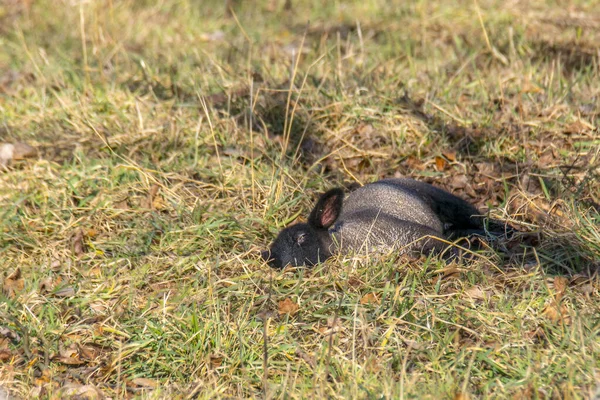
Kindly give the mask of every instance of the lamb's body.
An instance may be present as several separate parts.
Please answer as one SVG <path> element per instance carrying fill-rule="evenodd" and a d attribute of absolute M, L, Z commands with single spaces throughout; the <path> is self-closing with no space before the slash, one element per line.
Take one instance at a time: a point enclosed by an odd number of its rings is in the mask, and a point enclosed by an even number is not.
<path fill-rule="evenodd" d="M 440 252 L 447 248 L 444 240 L 483 231 L 483 221 L 477 209 L 465 201 L 445 191 L 428 184 L 408 179 L 387 179 L 365 185 L 349 194 L 345 200 L 342 189 L 333 189 L 322 195 L 308 219 L 307 223 L 294 225 L 282 230 L 273 243 L 270 250 L 262 253 L 263 258 L 275 267 L 281 268 L 289 264 L 298 266 L 307 264 L 312 265 L 329 258 L 332 254 L 365 251 L 386 251 L 397 249 L 405 251 Z"/>
<path fill-rule="evenodd" d="M 465 201 L 449 193 L 428 184 L 409 179 L 386 179 L 363 186 L 351 193 L 344 201 L 341 214 L 329 231 L 331 243 L 339 252 L 385 250 L 401 248 L 408 250 L 440 250 L 445 246 L 444 242 L 426 237 L 435 237 L 446 239 L 453 232 L 482 229 L 482 222 L 477 209 Z"/>

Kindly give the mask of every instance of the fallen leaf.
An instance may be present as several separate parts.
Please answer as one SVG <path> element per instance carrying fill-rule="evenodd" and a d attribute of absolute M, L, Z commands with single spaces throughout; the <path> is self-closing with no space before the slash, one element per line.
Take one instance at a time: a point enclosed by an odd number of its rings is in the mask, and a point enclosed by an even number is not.
<path fill-rule="evenodd" d="M 421 350 L 424 348 L 423 344 L 418 342 L 414 340 L 408 339 L 403 339 L 403 343 L 407 346 L 406 347 L 410 349 Z"/>
<path fill-rule="evenodd" d="M 467 393 L 457 392 L 454 397 L 454 400 L 470 400 L 471 397 Z"/>
<path fill-rule="evenodd" d="M 86 249 L 86 247 L 84 241 L 84 234 L 82 229 L 79 229 L 73 237 L 71 242 L 72 246 L 72 250 L 75 255 L 79 256 L 85 253 Z"/>
<path fill-rule="evenodd" d="M 155 388 L 159 386 L 159 382 L 156 381 L 151 379 L 145 378 L 135 378 L 130 381 L 134 386 L 139 387 L 151 388 Z"/>
<path fill-rule="evenodd" d="M 128 204 L 127 199 L 123 199 L 125 200 L 118 201 L 113 203 L 113 207 L 117 209 L 126 210 L 130 209 Z"/>
<path fill-rule="evenodd" d="M 98 313 L 104 313 L 108 308 L 104 303 L 100 302 L 93 302 L 91 303 L 90 304 L 90 308 L 94 311 Z"/>
<path fill-rule="evenodd" d="M 543 315 L 547 317 L 550 321 L 556 324 L 560 322 L 565 325 L 571 325 L 571 319 L 568 314 L 568 310 L 565 304 L 558 305 L 554 302 L 547 305 L 543 311 Z"/>
<path fill-rule="evenodd" d="M 4 279 L 3 290 L 6 295 L 12 298 L 14 298 L 17 292 L 21 291 L 24 287 L 24 280 L 22 276 L 20 268 L 17 269 Z"/>
<path fill-rule="evenodd" d="M 535 341 L 542 341 L 546 339 L 547 339 L 546 335 L 543 329 L 539 327 L 535 329 L 527 332 L 525 332 L 525 337 Z"/>
<path fill-rule="evenodd" d="M 588 124 L 585 123 L 580 120 L 578 120 L 566 126 L 563 132 L 566 134 L 579 134 L 587 131 L 591 131 L 593 127 L 592 127 Z"/>
<path fill-rule="evenodd" d="M 304 352 L 298 348 L 296 348 L 295 354 L 300 358 L 306 362 L 307 362 L 313 369 L 316 365 L 314 357 L 311 356 Z"/>
<path fill-rule="evenodd" d="M 214 355 L 210 355 L 210 365 L 211 369 L 215 369 L 221 366 L 223 361 L 224 357 L 220 355 L 212 354 Z"/>
<path fill-rule="evenodd" d="M 365 284 L 364 283 L 360 278 L 353 276 L 349 278 L 347 282 L 350 287 L 356 288 L 360 287 Z"/>
<path fill-rule="evenodd" d="M 440 274 L 442 278 L 443 279 L 454 278 L 458 278 L 460 277 L 460 273 L 464 272 L 464 269 L 459 268 L 452 266 L 450 266 L 434 271 L 435 274 Z"/>
<path fill-rule="evenodd" d="M 523 85 L 521 89 L 521 93 L 542 93 L 545 91 L 537 85 L 529 81 L 526 81 Z"/>
<path fill-rule="evenodd" d="M 0 362 L 5 362 L 9 361 L 12 357 L 12 352 L 8 349 L 0 349 Z"/>
<path fill-rule="evenodd" d="M 21 160 L 29 157 L 33 157 L 37 155 L 37 150 L 33 147 L 24 143 L 17 143 L 12 144 L 8 143 L 4 143 L 0 144 L 0 165 L 6 165 L 10 164 L 14 160 Z"/>
<path fill-rule="evenodd" d="M 70 347 L 65 347 L 61 344 L 59 344 L 59 356 L 62 357 L 76 357 L 78 356 L 78 352 L 77 345 L 74 343 L 69 346 Z"/>
<path fill-rule="evenodd" d="M 465 294 L 469 297 L 474 300 L 483 300 L 487 299 L 488 296 L 486 292 L 484 292 L 481 288 L 477 286 L 473 286 L 465 291 Z"/>
<path fill-rule="evenodd" d="M 565 292 L 569 281 L 566 277 L 558 276 L 556 278 L 555 276 L 553 283 L 555 291 L 555 300 L 556 302 L 560 302 L 560 301 L 564 295 Z"/>
<path fill-rule="evenodd" d="M 56 259 L 52 261 L 50 266 L 51 270 L 56 272 L 60 271 L 62 264 L 60 260 Z"/>
<path fill-rule="evenodd" d="M 44 386 L 41 384 L 38 385 L 33 387 L 29 392 L 29 398 L 33 399 L 38 398 L 40 398 L 46 394 Z"/>
<path fill-rule="evenodd" d="M 224 32 L 220 30 L 216 30 L 216 31 L 208 33 L 202 33 L 198 36 L 200 41 L 209 42 L 214 42 L 221 41 L 225 39 L 225 34 Z"/>
<path fill-rule="evenodd" d="M 86 363 L 86 361 L 81 359 L 79 354 L 78 345 L 74 343 L 67 348 L 60 346 L 59 349 L 59 353 L 56 359 L 61 363 L 67 365 L 81 365 Z"/>
<path fill-rule="evenodd" d="M 58 357 L 58 362 L 62 363 L 62 364 L 75 366 L 82 365 L 86 363 L 86 361 L 80 359 L 75 357 Z"/>
<path fill-rule="evenodd" d="M 285 314 L 293 315 L 298 312 L 299 308 L 299 305 L 291 300 L 290 298 L 287 298 L 282 301 L 278 301 L 278 312 L 280 315 Z"/>
<path fill-rule="evenodd" d="M 91 228 L 86 231 L 86 235 L 88 238 L 92 238 L 96 237 L 98 233 L 96 229 L 92 228 Z"/>
<path fill-rule="evenodd" d="M 408 168 L 419 171 L 422 171 L 426 169 L 426 167 L 421 158 L 419 158 L 412 156 L 410 156 L 405 159 L 405 164 L 406 164 Z M 403 174 L 399 171 L 397 171 L 394 176 L 398 178 L 403 177 Z"/>
<path fill-rule="evenodd" d="M 579 292 L 585 295 L 592 295 L 594 291 L 594 288 L 592 284 L 588 283 L 580 286 L 575 289 Z"/>
<path fill-rule="evenodd" d="M 77 344 L 77 348 L 80 356 L 84 359 L 88 361 L 92 361 L 96 359 L 99 355 L 100 351 L 96 348 L 91 346 L 86 346 Z"/>
<path fill-rule="evenodd" d="M 152 209 L 159 210 L 163 210 L 166 208 L 166 204 L 162 197 L 161 196 L 157 196 L 153 199 L 152 204 Z"/>
<path fill-rule="evenodd" d="M 364 295 L 360 300 L 360 304 L 364 305 L 367 304 L 379 304 L 380 302 L 376 295 L 375 294 L 371 292 Z"/>
<path fill-rule="evenodd" d="M 82 385 L 74 383 L 68 383 L 60 389 L 59 394 L 61 395 L 57 398 L 65 399 L 63 398 L 73 398 L 89 400 L 96 400 L 104 398 L 103 394 L 93 385 Z"/>
<path fill-rule="evenodd" d="M 0 385 L 0 399 L 5 400 L 13 399 L 11 392 L 2 385 Z"/>
<path fill-rule="evenodd" d="M 576 285 L 590 282 L 590 277 L 584 274 L 574 274 L 571 278 L 569 283 L 572 285 Z"/>
<path fill-rule="evenodd" d="M 10 340 L 14 342 L 16 342 L 20 341 L 20 337 L 18 334 L 11 330 L 7 328 L 0 326 L 0 337 L 2 337 Z"/>
<path fill-rule="evenodd" d="M 160 187 L 159 185 L 155 184 L 150 188 L 150 189 L 146 197 L 141 200 L 141 205 L 140 203 L 141 208 L 150 209 L 152 209 L 154 200 L 159 191 Z"/>
<path fill-rule="evenodd" d="M 75 289 L 71 286 L 66 286 L 59 289 L 52 294 L 55 295 L 53 296 L 66 298 L 67 297 L 71 297 L 75 295 Z"/>
<path fill-rule="evenodd" d="M 86 276 L 91 277 L 100 277 L 102 274 L 102 270 L 100 267 L 96 266 L 87 271 Z"/>
<path fill-rule="evenodd" d="M 445 158 L 451 162 L 457 161 L 456 160 L 456 152 L 452 151 L 452 152 L 447 151 L 449 152 L 444 152 L 442 153 Z"/>
<path fill-rule="evenodd" d="M 321 326 L 317 328 L 317 331 L 321 334 L 325 336 L 327 336 L 335 334 L 340 332 L 344 329 L 343 328 L 340 324 L 338 318 L 332 316 L 327 319 L 327 326 Z"/>
<path fill-rule="evenodd" d="M 440 172 L 445 170 L 448 163 L 443 157 L 437 156 L 435 158 L 436 170 Z"/>
<path fill-rule="evenodd" d="M 43 294 L 50 292 L 53 288 L 53 281 L 51 277 L 48 277 L 44 279 L 39 283 L 38 288 L 40 293 Z"/>

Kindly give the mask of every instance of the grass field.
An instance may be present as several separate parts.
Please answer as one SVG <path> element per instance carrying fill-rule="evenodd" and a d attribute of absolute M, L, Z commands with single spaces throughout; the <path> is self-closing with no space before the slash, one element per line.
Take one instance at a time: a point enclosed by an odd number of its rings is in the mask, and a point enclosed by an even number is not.
<path fill-rule="evenodd" d="M 0 398 L 188 398 L 535 399 L 600 398 L 600 6 L 597 1 L 337 1 L 293 0 L 289 9 L 280 0 L 232 2 L 232 12 L 227 14 L 224 1 L 70 0 L 9 0 L 0 2 L 0 143 L 33 145 L 36 155 L 6 157 L 0 176 Z M 282 227 L 306 217 L 319 194 L 331 187 L 365 183 L 388 176 L 409 176 L 446 188 L 521 231 L 515 237 L 484 244 L 468 261 L 447 263 L 434 257 L 415 259 L 396 255 L 337 258 L 311 269 L 273 271 L 258 257 Z"/>

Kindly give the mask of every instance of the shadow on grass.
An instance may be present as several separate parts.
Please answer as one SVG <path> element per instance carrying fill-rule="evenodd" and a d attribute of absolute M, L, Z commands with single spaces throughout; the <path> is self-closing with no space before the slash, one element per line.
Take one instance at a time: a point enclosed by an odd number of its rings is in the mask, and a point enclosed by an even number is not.
<path fill-rule="evenodd" d="M 598 57 L 597 48 L 576 43 L 557 43 L 544 40 L 533 42 L 532 49 L 533 51 L 532 60 L 543 62 L 547 62 L 554 59 L 559 61 L 559 64 L 564 72 L 568 74 L 585 71 L 589 69 L 598 70 Z"/>

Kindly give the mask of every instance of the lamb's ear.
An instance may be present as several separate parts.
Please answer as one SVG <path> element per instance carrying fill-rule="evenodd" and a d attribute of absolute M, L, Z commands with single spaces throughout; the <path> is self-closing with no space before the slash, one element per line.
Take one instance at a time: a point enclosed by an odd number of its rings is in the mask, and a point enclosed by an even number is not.
<path fill-rule="evenodd" d="M 344 193 L 342 189 L 337 188 L 329 191 L 323 194 L 312 211 L 309 217 L 308 222 L 310 225 L 318 229 L 328 229 L 338 218 L 341 212 L 344 197 Z"/>

